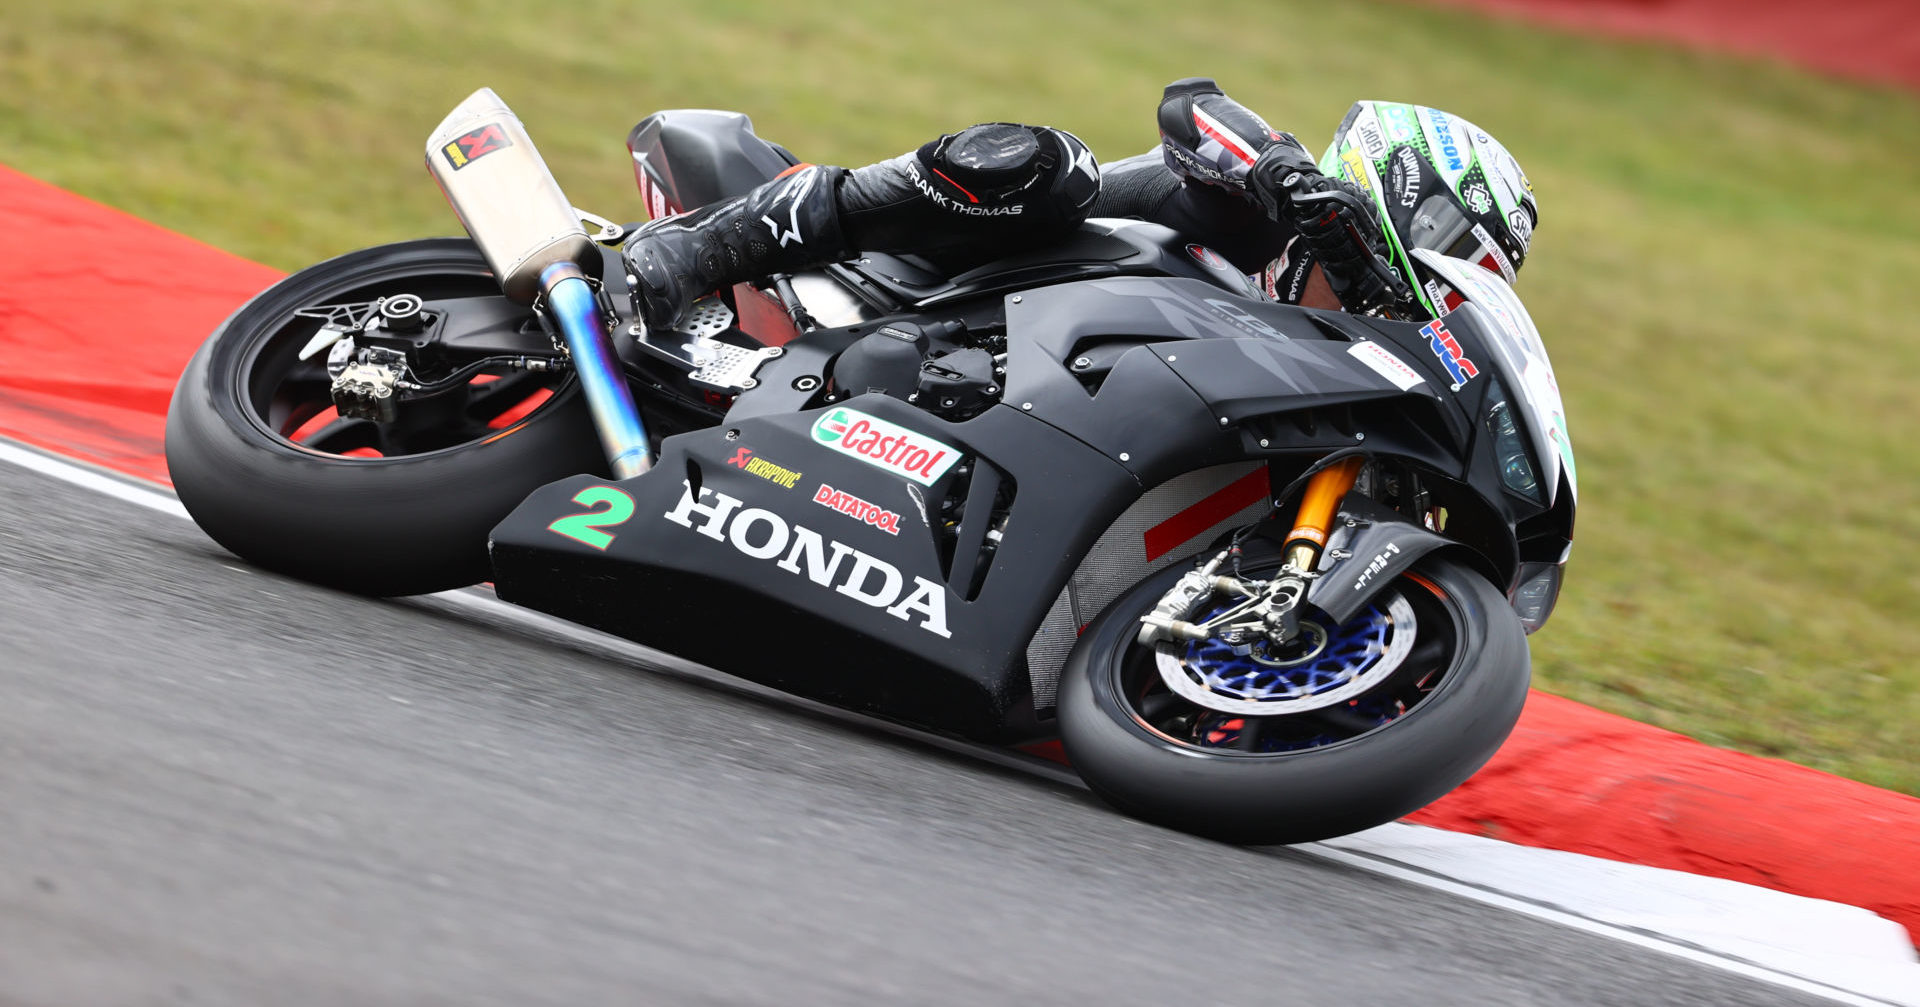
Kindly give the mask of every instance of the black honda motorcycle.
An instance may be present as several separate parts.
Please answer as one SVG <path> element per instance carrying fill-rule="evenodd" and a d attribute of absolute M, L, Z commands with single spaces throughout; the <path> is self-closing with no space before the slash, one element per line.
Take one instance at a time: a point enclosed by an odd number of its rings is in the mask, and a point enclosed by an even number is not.
<path fill-rule="evenodd" d="M 788 691 L 946 734 L 1010 745 L 1057 738 L 1092 790 L 1130 814 L 1197 833 L 1250 844 L 1315 840 L 1385 823 L 1442 796 L 1487 761 L 1517 721 L 1530 675 L 1525 635 L 1546 622 L 1559 590 L 1576 508 L 1574 464 L 1551 366 L 1528 314 L 1499 277 L 1457 260 L 1416 252 L 1415 264 L 1467 298 L 1441 319 L 1411 322 L 1271 304 L 1218 255 L 1156 224 L 1095 218 L 1063 242 L 953 274 L 913 255 L 864 254 L 822 269 L 742 285 L 701 302 L 684 331 L 651 331 L 636 320 L 618 247 L 631 230 L 570 207 L 515 116 L 485 88 L 452 112 L 426 148 L 430 169 L 473 238 L 412 241 L 354 252 L 293 274 L 246 303 L 214 333 L 182 376 L 168 419 L 166 455 L 181 502 L 214 540 L 253 563 L 347 591 L 401 596 L 493 580 L 498 596 Z M 648 116 L 628 137 L 641 192 L 656 217 L 741 193 L 797 163 L 736 113 L 676 110 Z"/>

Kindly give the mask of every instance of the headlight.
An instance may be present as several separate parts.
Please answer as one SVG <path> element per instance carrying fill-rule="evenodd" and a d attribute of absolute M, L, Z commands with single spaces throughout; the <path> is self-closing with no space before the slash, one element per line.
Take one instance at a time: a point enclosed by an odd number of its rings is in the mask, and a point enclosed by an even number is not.
<path fill-rule="evenodd" d="M 1493 447 L 1502 483 L 1508 490 L 1540 503 L 1545 503 L 1533 462 L 1503 386 L 1497 380 L 1491 383 L 1485 421 L 1486 427 L 1493 440 Z"/>

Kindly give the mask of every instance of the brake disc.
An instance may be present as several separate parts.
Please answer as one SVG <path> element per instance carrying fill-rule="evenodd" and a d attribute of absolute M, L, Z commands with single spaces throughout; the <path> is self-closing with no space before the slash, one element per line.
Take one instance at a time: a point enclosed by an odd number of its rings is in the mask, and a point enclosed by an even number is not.
<path fill-rule="evenodd" d="M 1309 640 L 1299 655 L 1275 654 L 1263 642 L 1238 648 L 1216 637 L 1181 645 L 1167 641 L 1156 645 L 1156 665 L 1169 690 L 1199 706 L 1224 713 L 1260 716 L 1295 714 L 1342 704 L 1376 687 L 1400 667 L 1415 640 L 1417 629 L 1413 608 L 1398 591 L 1382 606 L 1377 604 L 1333 630 L 1309 620 L 1301 620 L 1301 634 Z"/>

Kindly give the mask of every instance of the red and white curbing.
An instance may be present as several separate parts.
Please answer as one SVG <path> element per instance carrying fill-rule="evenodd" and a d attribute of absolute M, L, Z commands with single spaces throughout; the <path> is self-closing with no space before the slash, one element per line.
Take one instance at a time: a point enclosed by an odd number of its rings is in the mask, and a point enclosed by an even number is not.
<path fill-rule="evenodd" d="M 1693 739 L 1535 691 L 1513 735 L 1483 770 L 1448 797 L 1411 817 L 1415 822 L 1517 843 L 1702 874 L 1860 906 L 1900 923 L 1920 940 L 1920 800 L 1789 763 L 1706 746 Z"/>
<path fill-rule="evenodd" d="M 1438 829 L 1396 823 L 1318 845 L 1422 871 L 1485 893 L 1503 893 L 1607 929 L 1598 933 L 1653 935 L 1662 943 L 1699 949 L 1715 957 L 1720 968 L 1729 959 L 1752 967 L 1728 970 L 1776 982 L 1781 974 L 1802 979 L 1819 988 L 1798 987 L 1839 1000 L 1843 991 L 1876 1003 L 1920 1004 L 1920 962 L 1905 930 L 1897 923 L 1851 905 L 1768 890 L 1740 882 L 1547 849 L 1536 849 Z"/>
<path fill-rule="evenodd" d="M 1855 906 L 1879 913 L 1920 937 L 1920 800 L 1784 763 L 1734 753 L 1536 692 L 1514 737 L 1490 765 L 1460 790 L 1411 819 L 1478 837 L 1395 825 L 1319 846 L 1321 855 L 1472 896 L 1475 892 L 1566 925 L 1592 924 L 1620 936 L 1644 931 L 1671 948 L 1704 947 L 1722 959 L 1750 963 L 1762 977 L 1787 975 L 1823 996 L 1920 1005 L 1920 965 L 1897 927 Z M 173 381 L 209 331 L 230 311 L 281 274 L 0 167 L 0 274 L 12 278 L 0 297 L 0 436 L 153 482 L 166 481 L 160 442 Z M 0 460 L 65 473 L 59 477 L 178 515 L 180 506 L 168 496 L 0 442 Z M 93 304 L 102 289 L 115 291 L 114 322 L 105 325 Z"/>

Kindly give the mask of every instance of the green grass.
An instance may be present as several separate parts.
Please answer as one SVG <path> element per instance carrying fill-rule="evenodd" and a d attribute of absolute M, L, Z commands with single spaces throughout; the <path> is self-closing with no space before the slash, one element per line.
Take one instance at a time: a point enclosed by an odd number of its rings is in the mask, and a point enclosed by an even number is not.
<path fill-rule="evenodd" d="M 1541 688 L 1704 739 L 1920 794 L 1920 451 L 1914 447 L 1920 350 L 1910 313 L 1920 258 L 1920 102 L 1905 93 L 1834 83 L 1773 65 L 1573 37 L 1421 6 L 1225 0 L 1190 9 L 1137 0 L 1078 5 L 985 1 L 947 9 L 859 0 L 825 8 L 760 2 L 527 4 L 480 0 L 399 6 L 362 0 L 68 0 L 11 8 L 0 26 L 0 161 L 237 253 L 287 269 L 361 245 L 458 229 L 420 164 L 425 133 L 473 87 L 492 85 L 523 117 L 574 202 L 617 219 L 641 215 L 622 141 L 631 124 L 654 107 L 733 107 L 810 160 L 859 165 L 976 120 L 1015 119 L 1068 126 L 1108 158 L 1148 148 L 1160 85 L 1177 76 L 1205 73 L 1317 150 L 1356 96 L 1413 100 L 1457 111 L 1497 134 L 1529 169 L 1544 221 L 1520 287 L 1554 350 L 1580 459 L 1583 510 L 1568 587 L 1553 624 L 1533 641 Z"/>

